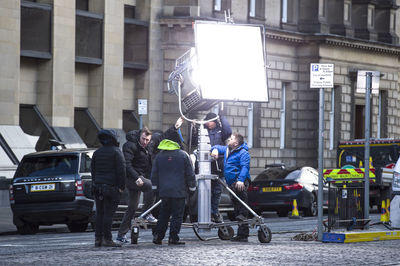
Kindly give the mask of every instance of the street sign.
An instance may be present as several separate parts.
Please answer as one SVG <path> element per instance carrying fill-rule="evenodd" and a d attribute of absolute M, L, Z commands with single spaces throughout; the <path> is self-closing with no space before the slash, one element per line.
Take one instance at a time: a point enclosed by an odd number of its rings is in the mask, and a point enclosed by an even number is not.
<path fill-rule="evenodd" d="M 138 99 L 138 114 L 141 115 L 147 115 L 147 99 Z"/>
<path fill-rule="evenodd" d="M 379 90 L 380 72 L 378 71 L 373 71 L 359 70 L 357 73 L 357 85 L 356 92 L 359 93 L 366 93 L 366 73 L 369 72 L 371 73 L 372 80 L 371 82 L 372 94 L 379 94 Z"/>
<path fill-rule="evenodd" d="M 333 83 L 334 69 L 334 64 L 317 64 L 313 63 L 311 64 L 310 65 L 310 88 L 332 88 L 334 87 Z"/>

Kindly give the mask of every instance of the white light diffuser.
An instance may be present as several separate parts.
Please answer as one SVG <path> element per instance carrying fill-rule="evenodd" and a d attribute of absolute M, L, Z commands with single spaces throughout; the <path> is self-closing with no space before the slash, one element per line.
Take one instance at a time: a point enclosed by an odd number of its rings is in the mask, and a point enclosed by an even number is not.
<path fill-rule="evenodd" d="M 258 102 L 268 102 L 268 97 L 267 80 L 266 75 L 262 36 L 262 28 L 258 26 L 228 24 L 224 23 L 200 22 L 196 21 L 195 26 L 195 40 L 197 60 L 197 65 L 196 74 L 199 81 L 199 85 L 203 99 L 233 101 Z"/>

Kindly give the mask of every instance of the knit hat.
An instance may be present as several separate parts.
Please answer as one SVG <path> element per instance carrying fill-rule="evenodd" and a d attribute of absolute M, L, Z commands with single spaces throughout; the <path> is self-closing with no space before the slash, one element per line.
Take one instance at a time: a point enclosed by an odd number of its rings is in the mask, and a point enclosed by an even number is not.
<path fill-rule="evenodd" d="M 205 118 L 206 121 L 217 117 L 217 115 L 215 113 L 211 112 L 207 114 Z"/>
<path fill-rule="evenodd" d="M 164 134 L 164 138 L 178 143 L 179 145 L 181 142 L 181 140 L 177 131 L 178 130 L 172 129 L 168 129 Z"/>

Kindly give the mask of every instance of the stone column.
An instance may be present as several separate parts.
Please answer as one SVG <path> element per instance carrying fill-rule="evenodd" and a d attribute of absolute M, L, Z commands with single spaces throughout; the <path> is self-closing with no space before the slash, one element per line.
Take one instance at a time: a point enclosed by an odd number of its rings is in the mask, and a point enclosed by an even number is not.
<path fill-rule="evenodd" d="M 163 109 L 163 52 L 161 48 L 161 30 L 160 25 L 158 21 L 158 17 L 161 12 L 161 7 L 162 5 L 160 0 L 151 1 L 150 14 L 149 39 L 149 69 L 148 74 L 149 86 L 149 98 L 149 107 L 148 122 L 149 128 L 154 129 L 162 129 Z"/>
<path fill-rule="evenodd" d="M 51 85 L 53 94 L 52 100 L 51 126 L 70 127 L 74 127 L 74 102 L 73 104 L 74 94 L 75 66 L 75 1 L 54 0 L 53 5 L 53 34 L 52 38 L 53 42 L 52 52 L 53 56 L 52 73 L 53 76 Z"/>
<path fill-rule="evenodd" d="M 0 59 L 1 63 L 0 66 L 0 120 L 2 124 L 11 125 L 19 125 L 19 113 L 20 67 L 20 0 L 2 0 L 0 3 Z"/>
<path fill-rule="evenodd" d="M 124 27 L 124 1 L 120 0 L 104 1 L 104 43 L 103 72 L 103 100 L 102 121 L 99 123 L 105 128 L 122 128 L 122 117 L 123 95 L 123 75 Z"/>

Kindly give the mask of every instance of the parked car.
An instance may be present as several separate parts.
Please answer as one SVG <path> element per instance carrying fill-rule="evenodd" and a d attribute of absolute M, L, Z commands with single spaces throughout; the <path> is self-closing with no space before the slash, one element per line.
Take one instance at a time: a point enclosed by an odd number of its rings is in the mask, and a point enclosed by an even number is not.
<path fill-rule="evenodd" d="M 91 181 L 90 164 L 94 149 L 64 149 L 31 153 L 23 157 L 14 175 L 10 189 L 10 203 L 13 214 L 13 221 L 17 228 L 19 234 L 32 234 L 37 233 L 40 225 L 66 224 L 71 232 L 78 232 L 85 231 L 89 223 L 93 221 L 95 210 L 93 197 L 91 194 Z"/>
<path fill-rule="evenodd" d="M 313 167 L 294 167 L 286 168 L 282 166 L 280 167 L 272 167 L 268 168 L 258 175 L 252 182 L 248 190 L 249 206 L 260 215 L 264 211 L 276 211 L 279 217 L 286 217 L 293 207 L 293 200 L 296 199 L 298 209 L 303 211 L 305 216 L 316 216 L 318 212 L 317 204 L 318 186 L 318 172 Z M 324 198 L 327 198 L 328 189 L 324 185 Z M 327 205 L 327 200 L 324 200 L 324 205 Z"/>

